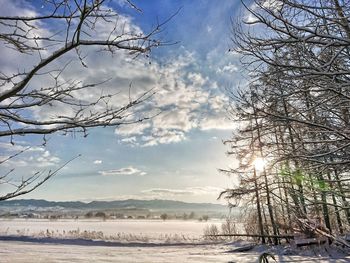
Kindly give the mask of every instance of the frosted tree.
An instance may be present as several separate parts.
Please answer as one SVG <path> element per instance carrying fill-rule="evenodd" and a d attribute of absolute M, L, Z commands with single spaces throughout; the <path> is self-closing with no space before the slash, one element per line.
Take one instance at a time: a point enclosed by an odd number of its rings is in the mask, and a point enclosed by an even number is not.
<path fill-rule="evenodd" d="M 321 218 L 328 232 L 340 232 L 349 227 L 348 173 L 350 161 L 349 151 L 350 144 L 349 117 L 350 30 L 349 22 L 350 12 L 350 2 L 334 0 L 328 1 L 304 1 L 274 0 L 272 1 L 256 1 L 250 6 L 246 6 L 247 15 L 243 23 L 239 22 L 233 25 L 233 50 L 242 55 L 242 62 L 251 78 L 247 86 L 233 98 L 236 104 L 232 113 L 235 118 L 242 122 L 241 127 L 228 142 L 233 150 L 229 152 L 242 161 L 242 152 L 251 156 L 247 165 L 240 164 L 237 169 L 227 171 L 233 174 L 248 174 L 252 172 L 252 160 L 257 157 L 266 158 L 269 181 L 260 181 L 259 190 L 268 201 L 268 195 L 275 210 L 269 208 L 269 204 L 263 207 L 268 215 L 276 214 L 275 227 L 291 229 L 291 223 L 301 218 L 307 219 L 313 217 Z M 229 189 L 223 194 L 228 198 L 236 198 L 237 193 L 253 195 L 253 192 L 239 192 L 244 187 L 254 190 L 243 179 L 238 189 Z M 277 214 L 283 213 L 282 209 L 290 210 L 294 218 L 285 219 Z M 266 229 L 274 228 L 272 219 L 263 221 Z"/>

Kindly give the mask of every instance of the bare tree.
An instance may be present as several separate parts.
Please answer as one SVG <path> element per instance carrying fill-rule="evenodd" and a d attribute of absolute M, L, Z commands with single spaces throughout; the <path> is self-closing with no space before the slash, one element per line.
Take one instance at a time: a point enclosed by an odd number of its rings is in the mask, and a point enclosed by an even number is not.
<path fill-rule="evenodd" d="M 39 11 L 35 10 L 23 15 L 0 15 L 0 38 L 1 48 L 19 56 L 24 56 L 29 65 L 22 69 L 22 65 L 17 65 L 17 70 L 13 71 L 6 65 L 2 65 L 0 71 L 0 137 L 5 139 L 12 144 L 16 144 L 16 137 L 28 135 L 41 135 L 45 144 L 46 140 L 45 135 L 55 133 L 60 131 L 64 133 L 81 133 L 86 137 L 88 128 L 97 127 L 116 126 L 144 121 L 152 116 L 141 111 L 139 105 L 146 101 L 154 93 L 150 90 L 139 94 L 134 98 L 129 94 L 128 98 L 122 97 L 117 92 L 109 93 L 98 86 L 108 86 L 108 79 L 101 79 L 97 82 L 88 83 L 76 78 L 68 79 L 63 76 L 69 68 L 74 52 L 81 66 L 80 72 L 87 68 L 85 50 L 95 52 L 106 52 L 117 57 L 122 52 L 133 58 L 143 54 L 147 57 L 152 48 L 161 46 L 169 43 L 159 40 L 162 27 L 169 20 L 156 24 L 150 32 L 144 33 L 136 28 L 130 27 L 122 16 L 108 6 L 109 0 L 45 0 L 41 3 L 45 8 Z M 60 168 L 43 176 L 39 173 L 25 178 L 20 183 L 14 184 L 9 179 L 12 170 L 0 176 L 0 184 L 12 184 L 14 190 L 1 196 L 0 200 L 12 198 L 32 191 L 58 172 Z M 90 92 L 100 95 L 90 98 L 82 97 L 83 92 Z M 38 118 L 38 111 L 52 113 Z M 126 1 L 135 11 L 140 11 L 132 2 Z M 19 154 L 16 154 L 2 161 L 3 163 Z"/>
<path fill-rule="evenodd" d="M 244 23 L 239 22 L 233 25 L 233 36 L 234 50 L 242 55 L 242 63 L 246 68 L 251 79 L 248 85 L 234 95 L 235 106 L 232 112 L 235 119 L 241 122 L 240 128 L 227 143 L 231 146 L 229 153 L 235 155 L 241 162 L 238 167 L 226 172 L 246 178 L 237 189 L 229 189 L 223 194 L 228 198 L 266 200 L 267 216 L 264 216 L 265 206 L 260 210 L 264 221 L 264 230 L 278 232 L 284 222 L 291 229 L 291 222 L 298 222 L 296 218 L 306 220 L 311 217 L 321 218 L 328 231 L 340 233 L 349 226 L 349 165 L 350 135 L 349 130 L 350 40 L 350 2 L 346 0 L 317 1 L 271 0 L 273 1 L 256 0 L 250 6 L 246 6 L 247 15 Z M 257 178 L 253 176 L 252 160 L 258 156 L 265 158 L 268 163 L 266 168 L 267 174 Z M 292 217 L 285 220 L 279 214 L 285 209 L 292 212 Z"/>

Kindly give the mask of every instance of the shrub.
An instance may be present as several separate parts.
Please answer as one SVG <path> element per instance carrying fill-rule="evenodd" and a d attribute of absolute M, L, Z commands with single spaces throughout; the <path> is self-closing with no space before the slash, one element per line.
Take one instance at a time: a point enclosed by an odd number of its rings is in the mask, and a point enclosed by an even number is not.
<path fill-rule="evenodd" d="M 168 220 L 168 215 L 165 213 L 164 213 L 160 215 L 160 218 L 165 221 L 167 218 Z"/>
<path fill-rule="evenodd" d="M 219 230 L 217 226 L 213 224 L 209 225 L 207 225 L 204 230 L 204 235 L 205 235 L 207 239 L 213 240 L 217 240 L 220 239 L 216 236 L 214 236 L 219 234 Z"/>

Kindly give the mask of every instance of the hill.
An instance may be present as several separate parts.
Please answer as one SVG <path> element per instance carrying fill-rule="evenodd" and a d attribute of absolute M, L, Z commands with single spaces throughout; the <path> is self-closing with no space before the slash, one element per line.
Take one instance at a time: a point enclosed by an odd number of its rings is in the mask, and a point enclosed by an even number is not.
<path fill-rule="evenodd" d="M 0 209 L 25 209 L 25 208 L 33 210 L 39 209 L 41 210 L 57 208 L 71 210 L 97 210 L 140 209 L 144 209 L 158 211 L 200 211 L 223 212 L 227 212 L 228 210 L 227 206 L 209 203 L 189 203 L 180 201 L 168 200 L 161 200 L 157 199 L 153 200 L 138 200 L 134 199 L 111 201 L 94 201 L 86 203 L 79 201 L 67 201 L 59 202 L 34 199 L 21 199 L 17 200 L 0 201 Z"/>

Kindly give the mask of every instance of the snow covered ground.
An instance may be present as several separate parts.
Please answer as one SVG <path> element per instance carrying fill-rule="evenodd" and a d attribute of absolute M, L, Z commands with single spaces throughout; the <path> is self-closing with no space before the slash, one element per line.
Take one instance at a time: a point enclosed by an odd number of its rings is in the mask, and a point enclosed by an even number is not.
<path fill-rule="evenodd" d="M 16 242 L 6 242 L 0 241 L 0 263 L 21 263 L 25 262 L 32 263 L 45 263 L 49 262 L 58 263 L 67 262 L 74 263 L 99 262 L 103 263 L 107 262 L 138 263 L 150 262 L 155 263 L 165 262 L 198 263 L 207 263 L 211 262 L 220 263 L 236 262 L 243 263 L 250 263 L 257 262 L 259 251 L 255 251 L 246 253 L 226 253 L 234 247 L 224 244 L 164 246 L 138 246 L 132 245 L 119 247 L 71 245 L 36 243 Z M 325 262 L 340 263 L 350 262 L 350 257 L 346 258 L 337 258 L 331 259 L 327 257 L 319 256 L 299 256 L 277 255 L 278 262 L 327 263 Z"/>
<path fill-rule="evenodd" d="M 206 222 L 202 222 L 191 220 L 187 221 L 177 220 L 109 220 L 105 221 L 99 220 L 58 220 L 54 221 L 42 219 L 32 219 L 28 220 L 24 219 L 3 220 L 0 220 L 0 235 L 12 235 L 35 236 L 43 237 L 44 236 L 79 238 L 79 237 L 105 239 L 132 241 L 137 241 L 137 239 L 151 241 L 177 239 L 176 241 L 185 240 L 196 240 L 202 238 L 204 228 L 208 225 L 215 224 L 220 228 L 221 222 L 213 220 Z"/>
<path fill-rule="evenodd" d="M 207 222 L 195 220 L 148 220 L 106 220 L 106 221 L 95 219 L 84 220 L 80 219 L 79 220 L 69 219 L 52 220 L 40 219 L 0 219 L 0 233 L 7 229 L 10 233 L 14 234 L 18 230 L 29 230 L 31 232 L 37 232 L 48 229 L 51 230 L 60 230 L 58 231 L 67 230 L 77 230 L 75 229 L 102 231 L 106 234 L 112 234 L 118 232 L 126 232 L 135 234 L 140 233 L 152 234 L 177 233 L 184 233 L 197 236 L 203 234 L 203 230 L 206 225 L 213 224 L 220 225 L 222 221 L 216 220 L 211 220 Z"/>
<path fill-rule="evenodd" d="M 229 262 L 233 257 L 228 254 L 223 254 L 224 250 L 223 246 L 183 246 L 161 247 L 138 247 L 134 246 L 126 247 L 109 247 L 77 246 L 37 244 L 18 242 L 0 242 L 0 262 L 12 263 L 33 262 L 69 262 L 73 263 L 88 262 L 121 262 L 126 263 L 130 262 L 139 263 L 150 262 L 154 263 L 159 262 L 223 262 Z M 248 263 L 253 261 L 244 261 Z"/>
<path fill-rule="evenodd" d="M 139 263 L 150 262 L 154 263 L 161 262 L 194 262 L 232 262 L 247 263 L 257 262 L 259 254 L 269 248 L 259 247 L 247 253 L 234 253 L 229 251 L 241 244 L 238 243 L 211 243 L 200 238 L 206 225 L 214 223 L 220 225 L 218 221 L 208 222 L 186 221 L 134 220 L 109 221 L 87 220 L 60 220 L 56 221 L 42 220 L 0 220 L 0 263 L 68 262 L 76 263 L 97 262 L 108 262 Z M 271 250 L 277 256 L 278 262 L 300 262 L 304 263 L 315 262 L 333 262 L 341 263 L 350 262 L 350 257 L 345 258 L 339 253 L 333 253 L 334 259 L 327 257 L 327 253 L 310 252 L 307 248 L 303 256 L 285 255 L 282 248 Z M 102 238 L 85 239 L 80 236 L 68 236 L 69 230 L 73 233 L 95 233 L 103 232 Z M 105 237 L 116 237 L 117 233 L 122 233 L 126 236 L 135 237 L 135 239 L 109 239 Z M 181 235 L 187 237 L 191 235 L 192 239 L 180 238 L 173 238 Z M 140 236 L 149 237 L 141 240 Z M 165 236 L 172 238 L 160 239 Z"/>

